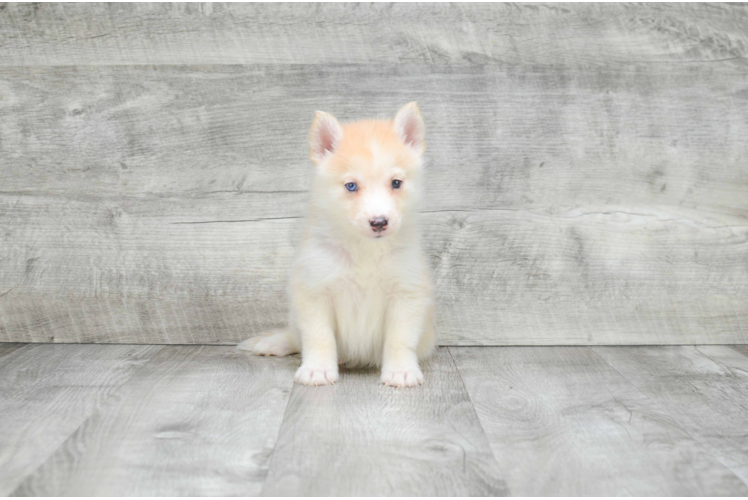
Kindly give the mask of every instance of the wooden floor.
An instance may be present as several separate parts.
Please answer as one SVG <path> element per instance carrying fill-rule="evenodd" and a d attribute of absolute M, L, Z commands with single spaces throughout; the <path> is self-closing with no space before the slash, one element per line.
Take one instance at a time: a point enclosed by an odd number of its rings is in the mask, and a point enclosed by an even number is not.
<path fill-rule="evenodd" d="M 586 347 L 442 347 L 424 369 L 427 383 L 417 389 L 399 390 L 379 386 L 376 371 L 344 371 L 336 386 L 313 388 L 292 385 L 299 358 L 256 358 L 227 346 L 190 346 L 18 344 L 0 344 L 0 495 L 671 495 L 748 495 L 748 346 Z"/>

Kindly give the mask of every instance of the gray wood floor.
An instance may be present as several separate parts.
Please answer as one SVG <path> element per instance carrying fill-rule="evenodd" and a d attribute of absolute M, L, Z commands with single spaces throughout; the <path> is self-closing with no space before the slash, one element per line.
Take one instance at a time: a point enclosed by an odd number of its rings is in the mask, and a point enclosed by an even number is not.
<path fill-rule="evenodd" d="M 443 347 L 424 367 L 426 385 L 410 391 L 380 387 L 376 371 L 343 371 L 340 383 L 330 387 L 308 388 L 291 383 L 299 358 L 258 358 L 225 346 L 69 345 L 0 343 L 0 495 L 721 495 L 748 495 L 748 347 L 742 346 L 587 347 Z"/>

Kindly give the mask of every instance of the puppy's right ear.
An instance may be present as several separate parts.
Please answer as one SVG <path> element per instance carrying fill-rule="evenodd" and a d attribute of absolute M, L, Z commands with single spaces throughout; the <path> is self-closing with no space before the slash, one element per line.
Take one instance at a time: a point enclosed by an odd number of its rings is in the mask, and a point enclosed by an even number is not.
<path fill-rule="evenodd" d="M 341 126 L 335 117 L 327 113 L 317 111 L 315 118 L 312 124 L 309 137 L 310 153 L 310 157 L 315 164 L 320 164 L 339 147 L 343 136 L 343 131 Z"/>

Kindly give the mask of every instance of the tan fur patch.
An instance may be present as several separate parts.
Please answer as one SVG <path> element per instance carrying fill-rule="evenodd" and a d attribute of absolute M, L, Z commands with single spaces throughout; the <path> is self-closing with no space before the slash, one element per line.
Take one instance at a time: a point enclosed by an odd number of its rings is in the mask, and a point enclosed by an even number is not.
<path fill-rule="evenodd" d="M 415 162 L 412 154 L 399 138 L 394 129 L 393 121 L 377 120 L 364 120 L 342 125 L 343 131 L 343 140 L 328 163 L 329 172 L 343 174 L 349 170 L 352 165 L 363 166 L 374 169 L 374 153 L 372 149 L 372 142 L 376 143 L 383 153 L 393 158 L 396 165 L 405 170 L 411 168 Z"/>

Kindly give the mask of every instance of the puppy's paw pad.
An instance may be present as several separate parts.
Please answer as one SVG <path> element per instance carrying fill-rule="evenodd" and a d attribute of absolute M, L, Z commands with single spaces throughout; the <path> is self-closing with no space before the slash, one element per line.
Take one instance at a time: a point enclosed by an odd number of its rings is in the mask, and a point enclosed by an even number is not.
<path fill-rule="evenodd" d="M 414 387 L 422 384 L 424 379 L 421 371 L 417 368 L 411 368 L 409 369 L 388 369 L 382 371 L 381 381 L 383 385 L 395 387 Z"/>
<path fill-rule="evenodd" d="M 297 383 L 309 386 L 317 386 L 333 384 L 338 381 L 339 375 L 337 367 L 329 368 L 310 366 L 302 366 L 296 371 L 295 380 Z"/>

